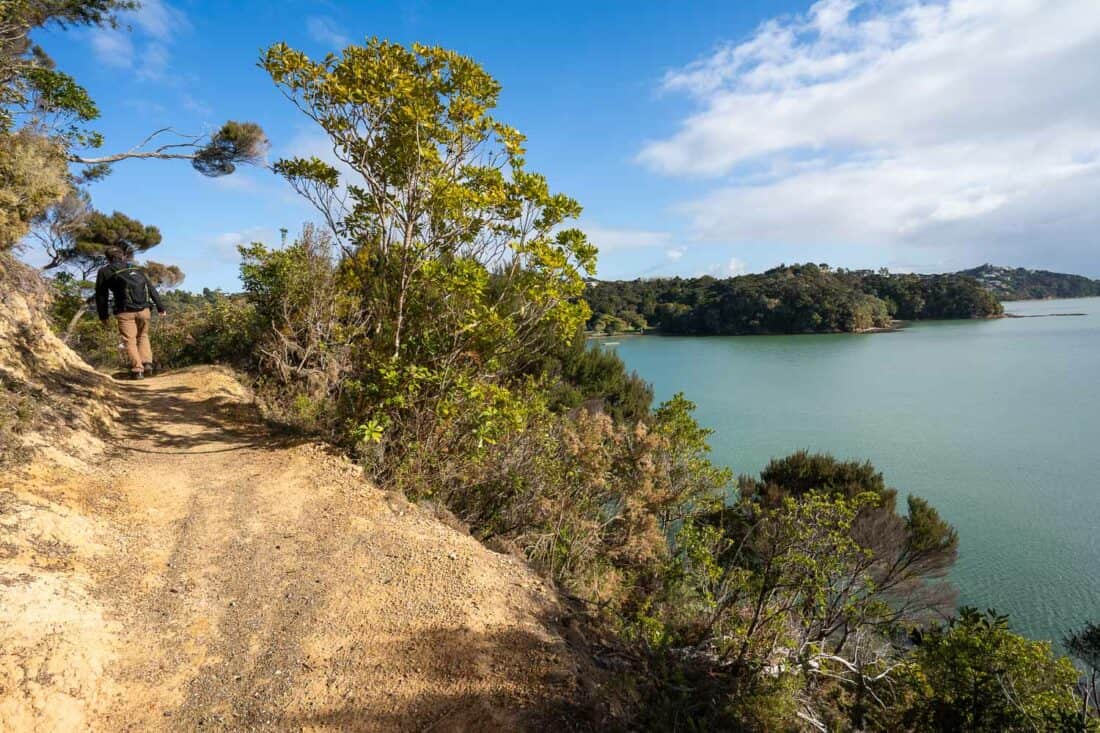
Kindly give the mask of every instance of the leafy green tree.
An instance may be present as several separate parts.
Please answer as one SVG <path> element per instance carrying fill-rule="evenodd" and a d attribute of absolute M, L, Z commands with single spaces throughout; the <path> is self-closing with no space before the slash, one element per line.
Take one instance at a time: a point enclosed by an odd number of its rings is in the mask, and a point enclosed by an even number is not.
<path fill-rule="evenodd" d="M 371 336 L 358 343 L 354 359 L 359 392 L 343 390 L 350 417 L 372 427 L 363 434 L 378 438 L 387 429 L 394 435 L 423 421 L 427 415 L 480 414 L 475 424 L 451 432 L 451 438 L 464 434 L 472 446 L 483 446 L 516 420 L 525 407 L 510 397 L 508 385 L 544 355 L 549 341 L 570 336 L 588 314 L 580 297 L 586 273 L 593 272 L 596 252 L 580 231 L 565 224 L 581 212 L 576 201 L 551 191 L 544 177 L 526 170 L 522 134 L 492 117 L 500 85 L 472 60 L 442 48 L 415 45 L 411 48 L 375 39 L 317 62 L 281 43 L 266 50 L 260 62 L 286 96 L 327 133 L 345 173 L 318 158 L 279 160 L 274 168 L 319 209 L 341 252 L 342 285 L 355 293 L 359 308 L 354 318 Z"/>
<path fill-rule="evenodd" d="M 715 334 L 724 335 L 778 333 L 855 332 L 891 326 L 891 319 L 975 318 L 1001 315 L 1003 308 L 974 278 L 957 275 L 892 275 L 887 272 L 849 271 L 812 263 L 775 267 L 767 272 L 719 280 L 712 277 L 651 279 L 622 282 L 596 282 L 586 289 L 585 297 L 592 311 L 587 326 L 592 331 L 606 330 L 609 324 L 642 322 L 663 332 L 694 335 Z"/>
<path fill-rule="evenodd" d="M 955 531 L 926 500 L 913 496 L 908 497 L 906 514 L 898 514 L 897 492 L 869 462 L 841 461 L 829 455 L 800 451 L 781 459 L 773 459 L 761 473 L 759 481 L 744 477 L 740 480 L 742 496 L 765 507 L 775 506 L 788 498 L 797 498 L 817 492 L 851 499 L 863 494 L 873 494 L 877 499 L 876 503 L 863 509 L 852 528 L 853 538 L 871 553 L 865 570 L 874 581 L 874 594 L 893 605 L 894 612 L 883 617 L 890 622 L 919 619 L 931 612 L 942 612 L 953 607 L 954 591 L 942 580 L 957 558 L 958 538 Z"/>
<path fill-rule="evenodd" d="M 10 249 L 30 231 L 33 222 L 53 205 L 62 201 L 70 188 L 69 177 L 62 148 L 54 142 L 29 130 L 22 130 L 11 134 L 0 131 L 0 252 Z"/>
<path fill-rule="evenodd" d="M 1029 640 L 1012 632 L 1005 617 L 990 611 L 983 614 L 972 608 L 961 608 L 958 616 L 946 624 L 916 635 L 916 647 L 913 653 L 920 693 L 905 721 L 915 729 L 934 731 L 967 731 L 995 733 L 1010 731 L 1079 731 L 1089 729 L 1080 716 L 1075 691 L 1077 672 L 1067 658 L 1054 656 L 1050 643 Z"/>
<path fill-rule="evenodd" d="M 68 247 L 57 251 L 57 265 L 66 265 L 75 270 L 85 281 L 106 263 L 106 251 L 110 248 L 119 248 L 134 254 L 143 253 L 161 243 L 162 235 L 157 227 L 143 224 L 135 219 L 116 211 L 109 215 L 99 212 L 93 212 L 83 220 L 82 224 L 73 234 Z"/>
<path fill-rule="evenodd" d="M 534 371 L 544 377 L 550 385 L 550 405 L 554 410 L 571 409 L 596 402 L 616 420 L 631 423 L 648 419 L 653 396 L 652 389 L 637 373 L 629 372 L 618 354 L 597 344 L 590 344 L 581 331 L 570 341 L 564 342 L 548 356 L 544 362 L 537 365 Z"/>

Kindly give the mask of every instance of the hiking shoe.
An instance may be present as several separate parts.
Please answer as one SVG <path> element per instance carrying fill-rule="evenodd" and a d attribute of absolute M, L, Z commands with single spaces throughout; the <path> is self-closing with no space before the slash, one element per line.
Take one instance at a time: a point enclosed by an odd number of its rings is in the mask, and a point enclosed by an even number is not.
<path fill-rule="evenodd" d="M 143 372 L 139 371 L 131 372 L 131 380 L 143 380 L 144 376 Z"/>
<path fill-rule="evenodd" d="M 144 370 L 144 374 L 147 376 L 155 376 L 156 370 L 154 364 L 149 362 L 143 364 Z"/>

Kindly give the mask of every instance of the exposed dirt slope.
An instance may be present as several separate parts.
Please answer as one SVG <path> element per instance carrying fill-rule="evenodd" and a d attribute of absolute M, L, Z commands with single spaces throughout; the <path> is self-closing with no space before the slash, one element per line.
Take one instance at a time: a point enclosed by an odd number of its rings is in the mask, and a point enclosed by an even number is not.
<path fill-rule="evenodd" d="M 366 730 L 570 730 L 583 679 L 593 678 L 581 655 L 564 641 L 556 598 L 520 561 L 495 553 L 394 495 L 369 488 L 352 465 L 312 445 L 283 440 L 264 429 L 231 373 L 201 367 L 119 387 L 119 416 L 101 461 L 89 463 L 38 462 L 0 480 L 0 730 Z"/>

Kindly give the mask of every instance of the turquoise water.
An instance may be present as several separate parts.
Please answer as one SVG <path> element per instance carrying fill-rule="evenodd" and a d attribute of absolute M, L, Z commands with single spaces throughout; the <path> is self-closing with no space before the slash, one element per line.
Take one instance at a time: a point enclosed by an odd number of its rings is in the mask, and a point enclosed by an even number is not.
<path fill-rule="evenodd" d="M 629 367 L 651 382 L 660 401 L 680 390 L 698 404 L 698 420 L 717 432 L 712 438 L 715 459 L 741 473 L 756 473 L 773 457 L 804 449 L 871 461 L 902 494 L 914 493 L 929 499 L 960 532 L 960 557 L 952 576 L 960 590 L 960 602 L 1010 614 L 1014 629 L 1037 638 L 1056 640 L 1086 620 L 1100 619 L 1100 298 L 1006 303 L 1007 312 L 1022 314 L 1085 312 L 1085 316 L 918 323 L 896 333 L 757 337 L 637 337 L 620 339 L 615 348 Z"/>

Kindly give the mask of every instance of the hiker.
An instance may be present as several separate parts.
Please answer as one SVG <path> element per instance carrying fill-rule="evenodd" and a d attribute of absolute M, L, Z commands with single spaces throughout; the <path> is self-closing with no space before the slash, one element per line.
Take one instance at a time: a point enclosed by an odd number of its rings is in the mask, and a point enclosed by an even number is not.
<path fill-rule="evenodd" d="M 159 314 L 164 315 L 166 311 L 155 287 L 144 272 L 132 262 L 128 252 L 120 248 L 112 247 L 105 252 L 109 263 L 99 270 L 96 281 L 95 296 L 97 310 L 101 322 L 106 325 L 108 318 L 108 293 L 112 295 L 115 316 L 130 364 L 130 375 L 132 379 L 141 379 L 154 373 L 153 356 L 149 339 L 150 307 L 154 304 Z"/>

